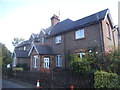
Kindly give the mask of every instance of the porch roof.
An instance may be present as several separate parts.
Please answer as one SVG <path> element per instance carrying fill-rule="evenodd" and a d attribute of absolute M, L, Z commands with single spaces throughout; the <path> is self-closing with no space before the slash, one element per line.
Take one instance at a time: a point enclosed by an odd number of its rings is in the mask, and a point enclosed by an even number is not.
<path fill-rule="evenodd" d="M 28 58 L 29 57 L 28 54 L 30 52 L 23 50 L 15 50 L 14 53 L 17 58 Z"/>
<path fill-rule="evenodd" d="M 32 47 L 28 55 L 30 55 L 33 50 L 33 47 L 37 53 L 37 54 L 44 55 L 55 55 L 55 54 L 50 46 L 44 44 L 38 43 L 33 43 Z"/>

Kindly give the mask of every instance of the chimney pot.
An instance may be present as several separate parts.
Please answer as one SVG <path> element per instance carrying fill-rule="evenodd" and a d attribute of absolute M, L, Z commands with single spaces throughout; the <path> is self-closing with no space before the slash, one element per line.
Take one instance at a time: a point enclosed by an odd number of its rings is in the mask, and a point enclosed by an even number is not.
<path fill-rule="evenodd" d="M 60 20 L 58 16 L 54 14 L 51 18 L 51 24 L 52 26 L 58 23 Z"/>

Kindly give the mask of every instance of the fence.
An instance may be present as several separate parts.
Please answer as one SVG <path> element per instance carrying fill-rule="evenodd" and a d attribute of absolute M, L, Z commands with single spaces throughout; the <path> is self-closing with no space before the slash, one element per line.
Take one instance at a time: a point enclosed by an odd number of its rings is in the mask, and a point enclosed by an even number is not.
<path fill-rule="evenodd" d="M 74 85 L 75 88 L 92 88 L 93 86 L 93 75 L 82 75 L 79 73 L 75 73 L 68 71 L 62 70 L 64 71 L 58 71 L 60 72 L 55 71 L 49 72 L 51 73 L 47 73 L 41 72 L 43 73 L 39 72 L 27 71 L 17 72 L 17 74 L 16 78 L 21 79 L 23 81 L 30 83 L 34 85 L 36 85 L 36 82 L 39 78 L 41 86 L 41 87 L 48 88 L 68 88 L 71 86 L 69 85 Z"/>

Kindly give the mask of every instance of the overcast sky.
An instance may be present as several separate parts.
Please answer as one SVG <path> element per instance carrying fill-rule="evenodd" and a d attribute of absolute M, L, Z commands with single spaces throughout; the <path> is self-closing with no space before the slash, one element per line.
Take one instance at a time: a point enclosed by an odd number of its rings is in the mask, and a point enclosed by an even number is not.
<path fill-rule="evenodd" d="M 118 1 L 120 0 L 0 0 L 0 42 L 6 45 L 8 49 L 12 52 L 13 50 L 12 41 L 14 37 L 21 37 L 26 39 L 26 40 L 30 38 L 31 33 L 39 33 L 41 29 L 42 28 L 46 28 L 50 26 L 51 24 L 50 18 L 51 18 L 53 14 L 59 15 L 59 11 L 60 13 L 60 19 L 61 21 L 68 18 L 73 20 L 74 21 L 79 19 L 97 12 L 103 10 L 107 8 L 109 8 L 111 15 L 113 19 L 114 24 L 117 24 L 118 22 Z"/>

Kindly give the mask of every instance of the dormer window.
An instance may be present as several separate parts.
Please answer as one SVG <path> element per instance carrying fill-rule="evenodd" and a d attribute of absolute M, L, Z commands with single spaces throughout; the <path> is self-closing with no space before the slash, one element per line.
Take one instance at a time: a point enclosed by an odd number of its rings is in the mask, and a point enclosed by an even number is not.
<path fill-rule="evenodd" d="M 57 44 L 61 43 L 61 36 L 56 36 L 55 39 L 55 44 Z"/>

